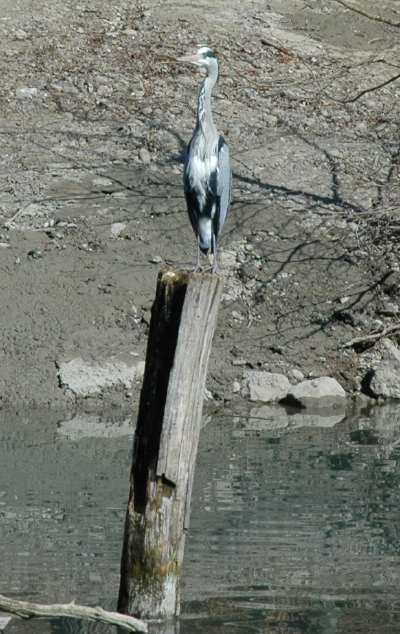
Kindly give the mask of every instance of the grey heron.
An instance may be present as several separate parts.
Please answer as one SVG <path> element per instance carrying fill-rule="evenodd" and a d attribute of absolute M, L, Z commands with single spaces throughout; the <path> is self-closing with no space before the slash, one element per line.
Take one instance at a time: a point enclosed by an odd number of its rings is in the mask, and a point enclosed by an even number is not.
<path fill-rule="evenodd" d="M 218 61 L 213 51 L 207 47 L 200 47 L 194 55 L 189 55 L 179 58 L 178 61 L 191 63 L 205 70 L 207 75 L 201 85 L 198 97 L 196 123 L 193 135 L 188 145 L 184 165 L 184 190 L 189 218 L 198 242 L 197 263 L 196 271 L 201 269 L 200 260 L 200 252 L 213 256 L 212 272 L 218 272 L 217 243 L 231 202 L 231 173 L 229 148 L 223 137 L 218 133 L 213 120 L 211 105 L 211 98 L 212 90 L 218 78 Z"/>

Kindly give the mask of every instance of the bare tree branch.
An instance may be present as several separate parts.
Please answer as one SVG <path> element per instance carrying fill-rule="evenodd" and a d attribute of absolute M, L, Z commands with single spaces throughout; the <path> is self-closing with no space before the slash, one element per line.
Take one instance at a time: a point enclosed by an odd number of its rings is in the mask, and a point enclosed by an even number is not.
<path fill-rule="evenodd" d="M 107 611 L 99 607 L 89 607 L 77 605 L 73 602 L 66 604 L 57 604 L 45 605 L 22 601 L 17 600 L 0 595 L 0 609 L 23 618 L 42 617 L 48 618 L 61 617 L 84 619 L 101 622 L 118 626 L 132 632 L 148 632 L 147 624 L 143 621 L 133 617 L 115 612 Z"/>
<path fill-rule="evenodd" d="M 364 343 L 375 342 L 389 334 L 393 334 L 400 331 L 400 324 L 397 324 L 390 326 L 379 332 L 368 335 L 355 338 L 349 341 L 342 345 L 342 348 L 349 348 L 357 346 Z"/>
<path fill-rule="evenodd" d="M 374 86 L 363 90 L 353 97 L 349 99 L 342 101 L 342 103 L 353 103 L 366 94 L 380 89 L 381 88 L 386 86 L 396 80 L 400 78 L 400 73 L 386 80 L 380 84 Z"/>
<path fill-rule="evenodd" d="M 396 27 L 400 27 L 400 22 L 396 22 L 384 17 L 370 14 L 360 9 L 349 4 L 344 0 L 334 0 L 339 4 L 350 10 L 351 10 L 369 19 L 384 23 L 391 26 Z"/>

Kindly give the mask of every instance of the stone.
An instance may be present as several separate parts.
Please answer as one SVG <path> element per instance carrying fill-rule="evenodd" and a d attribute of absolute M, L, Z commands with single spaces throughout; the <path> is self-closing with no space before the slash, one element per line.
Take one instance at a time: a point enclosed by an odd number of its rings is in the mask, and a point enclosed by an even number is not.
<path fill-rule="evenodd" d="M 151 156 L 147 148 L 143 147 L 139 149 L 139 159 L 145 164 L 149 164 L 151 161 Z"/>
<path fill-rule="evenodd" d="M 396 316 L 398 315 L 400 310 L 398 304 L 394 302 L 391 302 L 387 301 L 382 304 L 378 311 L 380 315 L 381 314 L 387 316 Z"/>
<path fill-rule="evenodd" d="M 289 370 L 288 374 L 288 378 L 294 382 L 292 383 L 298 383 L 304 380 L 304 375 L 300 370 L 296 368 L 293 368 Z"/>
<path fill-rule="evenodd" d="M 124 223 L 116 222 L 111 225 L 111 236 L 114 238 L 118 238 L 122 232 L 123 232 L 127 225 Z"/>
<path fill-rule="evenodd" d="M 219 262 L 222 269 L 224 270 L 237 268 L 236 252 L 232 250 L 221 249 L 219 252 Z"/>
<path fill-rule="evenodd" d="M 37 96 L 38 92 L 38 89 L 34 87 L 21 87 L 16 89 L 16 97 L 19 99 L 32 99 L 32 98 Z"/>
<path fill-rule="evenodd" d="M 291 386 L 287 399 L 288 403 L 299 405 L 305 408 L 326 409 L 331 409 L 344 408 L 346 399 L 346 392 L 338 382 L 333 377 L 321 377 L 303 381 L 294 386 Z"/>
<path fill-rule="evenodd" d="M 239 381 L 234 381 L 232 384 L 232 391 L 234 394 L 239 393 L 241 389 L 241 385 L 240 385 Z"/>
<path fill-rule="evenodd" d="M 390 339 L 384 338 L 381 342 L 383 359 L 388 360 L 397 360 L 400 364 L 400 350 Z"/>
<path fill-rule="evenodd" d="M 245 382 L 247 385 L 249 392 L 250 401 L 275 402 L 283 399 L 286 397 L 291 386 L 286 376 L 281 374 L 254 370 L 247 370 L 244 375 Z"/>
<path fill-rule="evenodd" d="M 28 36 L 28 33 L 25 31 L 21 29 L 19 29 L 14 32 L 14 36 L 16 40 L 21 41 L 25 40 Z"/>
<path fill-rule="evenodd" d="M 2 612 L 0 612 L 0 632 L 3 632 L 11 621 L 13 617 L 6 613 Z"/>
<path fill-rule="evenodd" d="M 390 360 L 384 360 L 370 373 L 371 379 L 370 377 L 369 387 L 372 393 L 377 397 L 400 399 L 400 361 L 397 359 L 392 359 Z"/>
<path fill-rule="evenodd" d="M 67 361 L 62 360 L 58 364 L 59 369 L 58 374 L 61 385 L 71 390 L 76 396 L 83 397 L 88 397 L 98 395 L 108 388 L 115 388 L 122 385 L 126 389 L 131 389 L 134 380 L 142 379 L 144 371 L 144 361 L 139 361 L 127 354 L 116 356 L 103 361 L 86 361 L 79 356 Z"/>

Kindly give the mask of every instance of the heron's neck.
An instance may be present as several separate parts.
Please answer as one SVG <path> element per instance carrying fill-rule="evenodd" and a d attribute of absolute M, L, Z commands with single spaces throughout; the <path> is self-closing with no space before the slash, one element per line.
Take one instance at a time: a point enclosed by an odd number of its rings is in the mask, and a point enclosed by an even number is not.
<path fill-rule="evenodd" d="M 197 129 L 201 131 L 205 138 L 206 142 L 212 142 L 213 138 L 217 135 L 217 131 L 213 121 L 211 105 L 211 98 L 212 90 L 218 78 L 218 68 L 210 69 L 210 73 L 206 77 L 201 86 L 198 98 L 197 117 Z"/>

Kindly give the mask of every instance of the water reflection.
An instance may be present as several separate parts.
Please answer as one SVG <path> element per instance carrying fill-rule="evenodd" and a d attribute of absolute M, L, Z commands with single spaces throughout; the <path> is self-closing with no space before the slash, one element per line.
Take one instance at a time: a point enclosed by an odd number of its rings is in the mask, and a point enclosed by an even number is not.
<path fill-rule="evenodd" d="M 369 414 L 358 412 L 346 417 L 343 411 L 327 417 L 267 407 L 253 408 L 244 416 L 216 416 L 203 428 L 196 472 L 191 523 L 185 558 L 182 620 L 150 629 L 161 634 L 187 634 L 220 632 L 391 633 L 400 632 L 400 584 L 400 406 L 377 407 Z M 117 422 L 89 416 L 85 420 L 59 421 L 38 415 L 35 420 L 4 417 L 0 425 L 0 593 L 46 602 L 71 600 L 114 609 L 118 588 L 119 561 L 128 482 L 132 429 L 128 421 Z M 105 626 L 72 621 L 14 621 L 6 631 L 17 633 L 52 631 L 61 634 L 106 633 Z"/>

